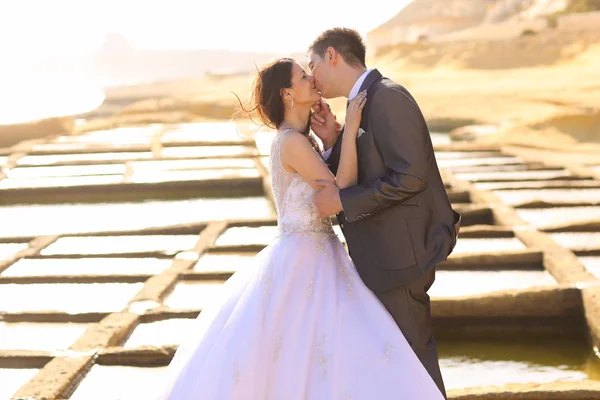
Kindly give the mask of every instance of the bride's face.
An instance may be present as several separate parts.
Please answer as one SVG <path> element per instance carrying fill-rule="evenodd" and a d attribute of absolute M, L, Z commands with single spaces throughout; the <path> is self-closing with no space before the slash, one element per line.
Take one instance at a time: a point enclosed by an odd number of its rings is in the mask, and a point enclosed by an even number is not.
<path fill-rule="evenodd" d="M 316 88 L 315 82 L 312 76 L 307 73 L 298 63 L 294 63 L 292 67 L 292 72 L 290 93 L 295 104 L 309 104 L 312 105 L 321 98 Z"/>

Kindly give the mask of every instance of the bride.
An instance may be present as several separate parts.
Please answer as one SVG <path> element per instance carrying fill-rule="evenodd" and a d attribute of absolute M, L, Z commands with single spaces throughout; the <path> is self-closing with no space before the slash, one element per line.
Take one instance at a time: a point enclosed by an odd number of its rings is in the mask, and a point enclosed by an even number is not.
<path fill-rule="evenodd" d="M 366 97 L 364 92 L 352 99 L 348 107 L 338 176 L 333 176 L 320 156 L 318 145 L 309 133 L 310 108 L 321 99 L 313 79 L 294 59 L 281 58 L 260 69 L 253 88 L 253 110 L 265 124 L 278 130 L 273 141 L 270 162 L 273 189 L 278 213 L 278 238 L 254 258 L 252 266 L 236 273 L 225 283 L 219 299 L 201 313 L 188 337 L 177 351 L 169 367 L 158 399 L 247 400 L 369 400 L 373 399 L 442 400 L 443 396 L 413 351 L 390 315 L 371 291 L 365 287 L 342 244 L 334 233 L 330 220 L 320 218 L 312 200 L 315 190 L 307 182 L 327 179 L 342 188 L 353 185 L 357 178 L 356 138 Z"/>

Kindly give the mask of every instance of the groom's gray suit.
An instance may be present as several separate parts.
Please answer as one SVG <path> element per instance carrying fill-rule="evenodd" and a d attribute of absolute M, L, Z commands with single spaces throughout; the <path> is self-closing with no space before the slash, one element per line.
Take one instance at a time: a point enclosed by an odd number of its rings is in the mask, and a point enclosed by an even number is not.
<path fill-rule="evenodd" d="M 339 191 L 343 210 L 337 218 L 348 244 L 349 252 L 363 281 L 377 296 L 392 316 L 415 352 L 445 396 L 444 384 L 440 373 L 436 346 L 431 333 L 430 301 L 427 292 L 435 278 L 435 265 L 446 259 L 456 244 L 461 217 L 452 209 L 439 173 L 428 129 L 417 103 L 404 87 L 382 76 L 377 70 L 371 70 L 359 90 L 367 90 L 367 100 L 360 126 L 365 132 L 357 138 L 358 164 L 358 184 Z M 335 175 L 339 163 L 343 131 L 327 161 L 330 169 Z"/>

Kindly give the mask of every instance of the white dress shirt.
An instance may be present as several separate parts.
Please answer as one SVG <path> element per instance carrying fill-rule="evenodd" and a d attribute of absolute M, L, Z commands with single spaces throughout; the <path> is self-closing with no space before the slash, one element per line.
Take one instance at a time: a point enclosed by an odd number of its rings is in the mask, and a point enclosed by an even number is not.
<path fill-rule="evenodd" d="M 364 81 L 368 75 L 373 69 L 367 69 L 357 80 L 351 90 L 349 94 L 348 101 L 352 100 L 352 99 L 358 95 L 360 89 Z M 329 149 L 324 151 L 322 155 L 322 157 L 326 160 L 330 157 L 332 150 L 332 148 Z"/>

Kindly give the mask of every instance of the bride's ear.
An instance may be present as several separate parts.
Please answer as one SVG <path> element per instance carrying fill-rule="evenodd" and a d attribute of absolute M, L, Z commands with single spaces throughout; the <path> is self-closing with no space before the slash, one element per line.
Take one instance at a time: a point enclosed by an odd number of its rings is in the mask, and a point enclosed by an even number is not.
<path fill-rule="evenodd" d="M 284 88 L 282 89 L 281 90 L 281 96 L 283 100 L 291 101 L 292 100 L 292 96 L 289 90 L 290 89 Z"/>

